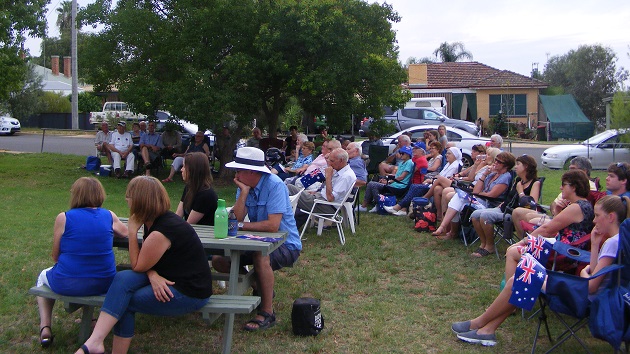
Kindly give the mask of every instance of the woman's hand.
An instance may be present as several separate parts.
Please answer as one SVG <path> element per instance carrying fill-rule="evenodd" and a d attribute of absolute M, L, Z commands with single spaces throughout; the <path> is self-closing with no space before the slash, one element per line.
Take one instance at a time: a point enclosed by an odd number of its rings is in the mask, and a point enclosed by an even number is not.
<path fill-rule="evenodd" d="M 129 236 L 136 237 L 137 235 L 138 230 L 142 227 L 142 223 L 140 220 L 139 221 L 135 215 L 131 215 L 128 220 L 127 225 L 128 232 Z"/>
<path fill-rule="evenodd" d="M 590 264 L 583 268 L 582 271 L 580 273 L 580 277 L 587 278 L 589 278 L 591 276 L 590 271 Z"/>
<path fill-rule="evenodd" d="M 169 287 L 175 284 L 175 283 L 164 278 L 154 271 L 148 271 L 147 274 L 154 294 L 157 300 L 161 302 L 169 302 L 174 296 L 171 291 Z"/>

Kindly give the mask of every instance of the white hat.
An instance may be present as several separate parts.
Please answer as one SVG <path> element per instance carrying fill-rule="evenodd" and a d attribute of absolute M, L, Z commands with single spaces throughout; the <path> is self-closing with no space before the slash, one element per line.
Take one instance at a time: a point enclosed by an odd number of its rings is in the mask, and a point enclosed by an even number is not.
<path fill-rule="evenodd" d="M 251 170 L 260 172 L 265 173 L 271 173 L 271 171 L 266 167 L 265 162 L 265 155 L 263 151 L 257 148 L 253 147 L 243 147 L 237 150 L 236 155 L 233 162 L 230 162 L 225 165 L 227 168 Z"/>

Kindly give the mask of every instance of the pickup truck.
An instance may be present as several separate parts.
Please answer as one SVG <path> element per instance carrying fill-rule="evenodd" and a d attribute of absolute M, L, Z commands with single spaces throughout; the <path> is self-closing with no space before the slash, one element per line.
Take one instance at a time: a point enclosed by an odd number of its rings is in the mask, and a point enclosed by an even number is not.
<path fill-rule="evenodd" d="M 90 112 L 89 123 L 92 124 L 99 124 L 103 122 L 103 121 L 107 122 L 110 118 L 114 118 L 128 120 L 142 120 L 146 118 L 146 116 L 141 114 L 136 114 L 130 111 L 126 102 L 117 102 L 111 101 L 113 102 L 107 102 L 105 103 L 101 112 Z"/>
<path fill-rule="evenodd" d="M 478 135 L 478 128 L 474 123 L 457 119 L 449 118 L 441 113 L 431 108 L 419 107 L 407 107 L 394 111 L 387 107 L 385 107 L 385 115 L 381 118 L 394 124 L 398 132 L 412 127 L 425 125 L 440 124 L 460 129 L 474 135 Z M 371 118 L 363 121 L 360 131 L 362 136 L 366 135 L 369 131 L 369 127 L 371 123 Z"/>

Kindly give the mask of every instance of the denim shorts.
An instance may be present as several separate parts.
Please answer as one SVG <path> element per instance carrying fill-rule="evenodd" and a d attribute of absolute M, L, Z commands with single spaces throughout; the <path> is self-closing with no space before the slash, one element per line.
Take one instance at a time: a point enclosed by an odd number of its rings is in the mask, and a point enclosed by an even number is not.
<path fill-rule="evenodd" d="M 291 267 L 297 260 L 299 258 L 300 252 L 299 250 L 290 250 L 283 244 L 269 255 L 270 261 L 271 266 L 273 271 L 286 267 Z M 253 264 L 253 259 L 254 251 L 244 252 L 240 259 L 240 264 L 241 266 Z"/>

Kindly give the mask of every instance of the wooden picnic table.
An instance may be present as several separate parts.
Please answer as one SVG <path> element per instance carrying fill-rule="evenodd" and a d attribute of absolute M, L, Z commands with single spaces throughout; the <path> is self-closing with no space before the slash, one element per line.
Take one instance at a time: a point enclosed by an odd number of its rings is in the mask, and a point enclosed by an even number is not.
<path fill-rule="evenodd" d="M 253 270 L 244 276 L 240 274 L 241 267 L 240 262 L 240 257 L 244 252 L 253 251 L 261 252 L 264 256 L 270 254 L 286 241 L 288 234 L 285 230 L 273 233 L 245 231 L 239 231 L 237 235 L 253 235 L 263 237 L 282 238 L 276 242 L 266 242 L 255 240 L 241 239 L 233 236 L 222 239 L 218 239 L 214 237 L 214 227 L 203 225 L 192 225 L 199 237 L 204 248 L 209 255 L 221 252 L 226 256 L 231 257 L 231 266 L 229 276 L 229 280 L 228 295 L 243 295 L 249 288 L 253 280 Z M 225 326 L 225 332 L 230 334 L 223 337 L 223 352 L 230 353 L 235 313 L 226 313 Z M 128 249 L 128 238 L 114 238 L 114 247 L 124 248 Z M 138 242 L 142 244 L 143 229 L 138 230 Z M 126 224 L 128 220 L 127 218 L 120 218 L 121 221 Z M 218 315 L 212 320 L 215 320 Z"/>

